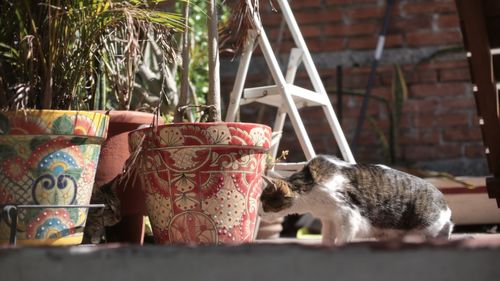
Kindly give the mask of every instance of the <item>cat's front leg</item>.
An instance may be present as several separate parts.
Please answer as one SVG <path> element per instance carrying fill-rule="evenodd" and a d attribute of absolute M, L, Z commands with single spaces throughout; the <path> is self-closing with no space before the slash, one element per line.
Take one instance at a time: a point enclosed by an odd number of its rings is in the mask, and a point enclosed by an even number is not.
<path fill-rule="evenodd" d="M 360 216 L 352 213 L 346 213 L 337 217 L 335 227 L 334 225 L 336 238 L 335 244 L 340 245 L 351 242 L 354 240 L 359 232 L 366 228 L 362 219 L 360 219 Z"/>
<path fill-rule="evenodd" d="M 321 219 L 322 227 L 322 244 L 326 246 L 332 246 L 334 245 L 336 240 L 336 236 L 335 227 L 333 221 L 326 219 Z"/>

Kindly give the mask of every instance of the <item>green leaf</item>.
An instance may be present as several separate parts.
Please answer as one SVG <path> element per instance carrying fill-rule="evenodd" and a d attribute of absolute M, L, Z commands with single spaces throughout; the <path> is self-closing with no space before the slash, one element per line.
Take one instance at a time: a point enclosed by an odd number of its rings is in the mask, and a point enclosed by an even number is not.
<path fill-rule="evenodd" d="M 384 155 L 388 161 L 389 163 L 391 159 L 391 154 L 388 140 L 382 129 L 378 126 L 374 119 L 370 116 L 368 116 L 367 119 L 371 127 L 376 134 L 381 144 L 383 151 Z"/>
<path fill-rule="evenodd" d="M 0 135 L 4 135 L 9 133 L 10 131 L 10 124 L 8 118 L 2 114 L 0 114 Z"/>
<path fill-rule="evenodd" d="M 408 90 L 406 80 L 400 66 L 395 64 L 394 69 L 394 74 L 391 92 L 393 105 L 394 117 L 395 125 L 399 125 L 402 114 L 404 103 L 408 98 Z"/>
<path fill-rule="evenodd" d="M 63 115 L 55 120 L 53 123 L 52 128 L 52 133 L 55 134 L 72 134 L 74 129 L 73 124 L 71 120 L 67 115 Z"/>

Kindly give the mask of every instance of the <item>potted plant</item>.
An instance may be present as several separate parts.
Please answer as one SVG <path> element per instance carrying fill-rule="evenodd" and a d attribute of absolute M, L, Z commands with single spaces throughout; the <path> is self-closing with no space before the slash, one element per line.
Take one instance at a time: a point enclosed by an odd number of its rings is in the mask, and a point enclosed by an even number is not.
<path fill-rule="evenodd" d="M 262 180 L 261 175 L 264 171 L 267 158 L 266 152 L 270 144 L 271 128 L 260 124 L 220 122 L 220 103 L 218 65 L 217 12 L 214 0 L 207 1 L 209 40 L 209 93 L 207 97 L 207 105 L 203 107 L 202 119 L 206 118 L 210 122 L 177 122 L 157 127 L 141 129 L 130 133 L 130 143 L 131 149 L 137 157 L 133 163 L 133 169 L 142 181 L 146 198 L 146 207 L 152 226 L 155 239 L 158 243 L 210 244 L 251 242 L 253 239 Z M 181 107 L 185 99 L 186 91 L 181 91 Z M 241 1 L 243 5 L 238 7 L 242 9 L 251 9 Z M 175 120 L 180 121 L 183 114 L 179 114 Z M 187 69 L 187 63 L 185 58 L 183 70 Z"/>
<path fill-rule="evenodd" d="M 143 218 L 145 211 L 143 194 L 139 188 L 134 188 L 139 182 L 128 182 L 120 180 L 124 164 L 130 155 L 128 148 L 128 133 L 140 127 L 151 125 L 154 119 L 154 113 L 161 104 L 164 112 L 176 105 L 178 97 L 173 71 L 168 65 L 169 60 L 175 62 L 175 54 L 172 47 L 172 37 L 176 30 L 182 28 L 181 22 L 176 25 L 166 24 L 147 18 L 135 18 L 131 17 L 124 21 L 120 21 L 109 27 L 107 32 L 103 37 L 104 44 L 100 52 L 102 73 L 98 80 L 98 85 L 101 107 L 108 109 L 109 123 L 108 137 L 102 146 L 95 182 L 95 192 L 99 192 L 93 200 L 97 203 L 105 203 L 102 187 L 106 188 L 111 184 L 114 193 L 107 195 L 118 197 L 113 201 L 117 204 L 115 212 L 105 212 L 106 217 L 115 215 L 115 219 L 106 221 L 102 226 L 101 213 L 96 211 L 97 215 L 93 215 L 86 233 L 85 242 L 99 243 L 102 239 L 101 234 L 105 234 L 106 242 L 122 242 L 138 244 L 142 244 L 144 237 L 144 222 Z M 174 20 L 178 20 L 179 16 L 173 13 L 162 13 Z M 163 125 L 163 119 L 159 118 L 158 123 Z"/>
<path fill-rule="evenodd" d="M 0 104 L 2 110 L 0 116 L 0 205 L 87 205 L 90 200 L 101 142 L 106 138 L 108 119 L 106 114 L 88 110 L 96 109 L 95 73 L 101 63 L 98 54 L 103 45 L 102 39 L 109 27 L 130 17 L 147 18 L 159 17 L 141 6 L 122 1 L 2 1 L 0 8 Z M 80 244 L 88 208 L 67 207 L 63 208 L 22 208 L 18 210 L 17 239 L 20 244 Z M 7 242 L 10 225 L 3 221 L 0 225 L 0 243 Z"/>

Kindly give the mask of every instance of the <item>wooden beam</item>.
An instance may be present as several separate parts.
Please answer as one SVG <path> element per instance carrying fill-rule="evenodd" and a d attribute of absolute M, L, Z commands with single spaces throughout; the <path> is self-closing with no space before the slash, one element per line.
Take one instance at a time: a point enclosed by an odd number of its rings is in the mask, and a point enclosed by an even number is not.
<path fill-rule="evenodd" d="M 464 39 L 466 49 L 470 52 L 469 64 L 472 76 L 473 82 L 477 87 L 475 98 L 478 110 L 478 114 L 483 121 L 481 127 L 483 139 L 488 152 L 487 154 L 488 162 L 491 173 L 496 177 L 500 177 L 500 129 L 498 100 L 491 53 L 489 39 L 487 32 L 483 7 L 483 2 L 478 0 L 456 0 L 457 7 L 459 12 Z"/>

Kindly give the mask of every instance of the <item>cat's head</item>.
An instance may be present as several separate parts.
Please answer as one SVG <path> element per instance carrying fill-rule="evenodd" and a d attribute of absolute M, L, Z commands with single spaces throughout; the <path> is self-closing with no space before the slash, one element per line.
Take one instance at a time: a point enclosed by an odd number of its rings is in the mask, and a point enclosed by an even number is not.
<path fill-rule="evenodd" d="M 309 169 L 309 165 L 306 165 L 302 170 L 293 174 L 286 179 L 263 176 L 263 178 L 267 185 L 263 191 L 260 198 L 263 213 L 273 213 L 286 212 L 286 210 L 292 208 L 297 198 L 311 190 L 314 185 L 314 179 Z"/>
<path fill-rule="evenodd" d="M 306 194 L 312 190 L 317 184 L 323 184 L 327 181 L 344 166 L 348 164 L 337 158 L 332 156 L 318 155 L 309 161 L 301 170 L 294 173 L 285 179 L 290 185 L 291 190 L 301 195 Z"/>
<path fill-rule="evenodd" d="M 267 184 L 266 188 L 264 189 L 260 198 L 261 202 L 262 210 L 264 214 L 273 213 L 292 213 L 300 210 L 295 210 L 294 205 L 297 201 L 311 192 L 318 183 L 323 183 L 337 171 L 339 166 L 333 162 L 334 158 L 331 159 L 326 156 L 317 156 L 307 163 L 301 170 L 294 173 L 287 178 L 283 179 L 275 178 L 264 176 L 264 180 Z"/>
<path fill-rule="evenodd" d="M 260 198 L 263 212 L 267 213 L 271 212 L 276 213 L 291 207 L 295 198 L 295 194 L 290 185 L 290 183 L 283 179 L 264 176 L 262 177 L 267 184 L 266 188 L 263 191 Z"/>

